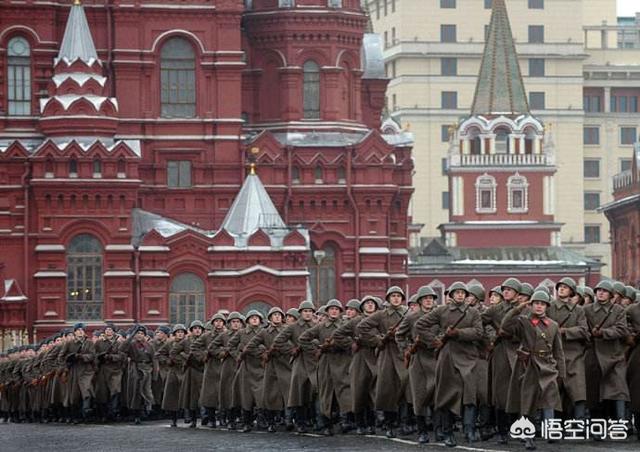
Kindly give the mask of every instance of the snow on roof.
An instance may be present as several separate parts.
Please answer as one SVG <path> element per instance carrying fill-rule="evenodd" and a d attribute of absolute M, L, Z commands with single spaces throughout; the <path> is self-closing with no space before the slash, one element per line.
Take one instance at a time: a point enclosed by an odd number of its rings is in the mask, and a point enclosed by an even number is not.
<path fill-rule="evenodd" d="M 72 73 L 67 73 L 57 74 L 52 77 L 52 79 L 56 87 L 60 87 L 63 82 L 70 78 L 77 82 L 79 86 L 83 86 L 88 80 L 92 79 L 97 81 L 103 88 L 106 82 L 106 77 L 100 75 L 87 73 L 74 72 Z"/>
<path fill-rule="evenodd" d="M 84 94 L 80 95 L 76 94 L 66 94 L 62 95 L 56 95 L 48 98 L 40 99 L 40 109 L 43 113 L 45 108 L 52 99 L 55 99 L 60 102 L 64 109 L 67 110 L 72 103 L 77 100 L 83 98 L 91 102 L 96 110 L 99 110 L 103 103 L 107 101 L 111 102 L 117 110 L 118 108 L 118 103 L 116 98 L 101 96 L 90 94 Z"/>
<path fill-rule="evenodd" d="M 73 5 L 70 11 L 58 56 L 55 60 L 55 65 L 61 60 L 65 61 L 68 65 L 79 59 L 91 66 L 95 61 L 99 61 L 95 47 L 84 10 L 82 5 L 78 2 Z"/>
<path fill-rule="evenodd" d="M 520 265 L 531 266 L 560 265 L 567 264 L 567 261 L 557 260 L 488 260 L 490 259 L 484 260 L 463 259 L 452 261 L 453 264 L 476 265 Z M 586 265 L 586 262 L 582 261 L 572 262 L 572 265 Z"/>

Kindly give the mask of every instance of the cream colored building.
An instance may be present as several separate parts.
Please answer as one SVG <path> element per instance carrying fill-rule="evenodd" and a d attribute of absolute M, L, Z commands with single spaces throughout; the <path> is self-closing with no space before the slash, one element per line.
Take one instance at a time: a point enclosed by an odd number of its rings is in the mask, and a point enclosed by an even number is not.
<path fill-rule="evenodd" d="M 562 244 L 608 264 L 610 260 L 609 231 L 605 216 L 594 209 L 612 199 L 612 176 L 627 164 L 636 137 L 640 115 L 640 48 L 618 48 L 621 27 L 617 25 L 616 0 L 506 0 L 524 82 L 532 112 L 544 121 L 555 142 L 557 168 L 555 187 L 556 220 L 564 224 L 562 231 Z M 438 236 L 437 225 L 448 221 L 448 183 L 443 167 L 448 147 L 448 127 L 469 114 L 483 49 L 485 29 L 490 17 L 491 0 L 367 0 L 374 30 L 382 35 L 386 43 L 385 56 L 388 75 L 391 79 L 387 95 L 388 107 L 393 118 L 415 134 L 414 156 L 416 161 L 415 188 L 412 213 L 414 222 L 425 224 L 420 234 L 424 237 Z M 620 41 L 621 47 L 633 47 L 624 39 Z M 635 27 L 627 21 L 625 30 Z M 602 273 L 609 274 L 609 268 L 605 265 Z"/>

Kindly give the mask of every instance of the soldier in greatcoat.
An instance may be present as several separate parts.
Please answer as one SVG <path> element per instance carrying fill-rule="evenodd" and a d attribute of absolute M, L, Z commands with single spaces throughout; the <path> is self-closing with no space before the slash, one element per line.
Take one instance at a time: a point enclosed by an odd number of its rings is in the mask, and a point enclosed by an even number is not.
<path fill-rule="evenodd" d="M 84 330 L 85 327 L 83 323 L 76 323 L 73 328 L 74 340 L 66 343 L 65 348 L 66 361 L 69 369 L 67 401 L 67 407 L 76 408 L 76 415 L 75 419 L 78 423 L 82 417 L 86 421 L 91 412 L 91 406 L 92 400 L 95 395 L 93 384 L 93 380 L 95 375 L 95 347 L 93 342 L 88 339 Z"/>
<path fill-rule="evenodd" d="M 145 414 L 150 412 L 154 401 L 152 387 L 152 381 L 154 369 L 158 367 L 154 349 L 151 343 L 146 339 L 147 329 L 142 325 L 135 325 L 130 336 L 122 345 L 120 349 L 124 355 L 128 358 L 130 367 L 127 396 L 127 405 L 134 415 L 134 421 L 138 426 L 141 422 L 141 417 Z"/>
<path fill-rule="evenodd" d="M 102 418 L 116 419 L 118 413 L 118 404 L 122 387 L 122 364 L 124 356 L 120 349 L 115 333 L 115 328 L 113 324 L 107 323 L 104 329 L 104 337 L 95 342 L 96 360 L 98 364 L 98 368 L 95 385 L 96 391 L 96 402 L 101 411 Z"/>
<path fill-rule="evenodd" d="M 152 389 L 154 401 L 154 411 L 157 412 L 160 408 L 162 402 L 166 377 L 169 370 L 168 349 L 166 349 L 160 353 L 166 344 L 171 333 L 170 327 L 165 325 L 160 325 L 156 330 L 151 344 L 154 350 L 154 355 L 156 359 L 157 367 L 154 369 L 152 381 Z"/>
<path fill-rule="evenodd" d="M 198 320 L 193 320 L 190 325 L 185 347 L 187 351 L 184 366 L 184 376 L 179 399 L 179 405 L 187 414 L 190 425 L 190 428 L 196 428 L 199 415 L 199 399 L 202 386 L 202 381 L 204 369 L 205 350 L 203 349 L 203 345 L 199 340 L 205 328 L 202 322 Z"/>
<path fill-rule="evenodd" d="M 556 284 L 557 299 L 552 302 L 546 313 L 548 317 L 558 324 L 563 346 L 566 374 L 564 378 L 560 380 L 560 388 L 561 394 L 567 403 L 571 406 L 574 419 L 586 419 L 586 381 L 585 366 L 586 344 L 589 339 L 589 331 L 583 307 L 571 301 L 578 290 L 575 281 L 571 278 L 565 277 Z"/>
<path fill-rule="evenodd" d="M 184 367 L 188 353 L 186 336 L 187 330 L 183 324 L 175 324 L 172 330 L 172 337 L 165 346 L 169 348 L 169 371 L 166 379 L 163 399 L 162 404 L 162 409 L 170 414 L 172 420 L 171 427 L 177 427 L 178 412 L 180 409 L 180 398 L 181 388 L 184 378 Z M 162 349 L 155 353 L 162 354 Z"/>
<path fill-rule="evenodd" d="M 357 331 L 362 343 L 377 349 L 377 378 L 375 392 L 375 408 L 383 412 L 386 432 L 386 437 L 395 437 L 394 427 L 399 407 L 406 412 L 407 405 L 411 399 L 411 395 L 408 380 L 408 371 L 404 365 L 404 357 L 395 340 L 395 333 L 408 310 L 404 303 L 406 298 L 403 290 L 395 285 L 387 289 L 386 298 L 388 305 L 384 310 L 379 311 L 368 317 L 358 324 Z"/>
<path fill-rule="evenodd" d="M 341 315 L 344 309 L 340 301 L 333 299 L 326 304 L 327 318 L 305 332 L 299 338 L 300 347 L 305 352 L 315 353 L 318 359 L 318 396 L 320 404 L 320 416 L 321 434 L 332 435 L 332 421 L 331 417 L 334 407 L 339 410 L 343 431 L 346 431 L 347 413 L 351 411 L 351 399 L 348 372 L 351 348 L 345 348 L 332 341 L 332 336 L 341 324 Z M 337 408 L 333 403 L 334 399 L 337 403 Z"/>
<path fill-rule="evenodd" d="M 626 377 L 627 370 L 624 352 L 624 341 L 628 335 L 629 331 L 627 327 L 625 310 L 621 305 L 612 303 L 613 286 L 609 281 L 603 280 L 595 288 L 596 302 L 586 306 L 584 310 L 591 337 L 585 360 L 587 391 L 587 401 L 592 417 L 601 418 L 608 413 L 610 418 L 625 419 L 625 403 L 630 400 Z M 609 413 L 603 412 L 603 408 L 608 404 Z"/>
<path fill-rule="evenodd" d="M 507 412 L 532 418 L 541 410 L 543 419 L 553 419 L 555 410 L 562 410 L 562 405 L 558 382 L 565 377 L 565 363 L 561 336 L 558 325 L 555 321 L 546 316 L 546 309 L 551 305 L 549 295 L 541 290 L 533 294 L 530 302 L 520 304 L 505 315 L 501 328 L 515 339 L 519 340 L 518 359 L 510 380 L 507 399 Z M 525 447 L 529 450 L 535 449 L 534 441 L 530 438 L 525 440 Z"/>
<path fill-rule="evenodd" d="M 505 444 L 508 440 L 508 433 L 511 423 L 510 416 L 506 413 L 507 395 L 504 386 L 510 379 L 517 360 L 517 352 L 518 342 L 499 329 L 505 314 L 518 305 L 517 296 L 521 289 L 521 282 L 515 278 L 509 278 L 500 286 L 501 302 L 491 305 L 486 311 L 481 314 L 483 324 L 495 331 L 496 336 L 490 348 L 491 352 L 489 359 L 491 403 L 496 413 L 496 421 L 499 439 L 498 443 Z"/>
<path fill-rule="evenodd" d="M 433 418 L 433 406 L 435 389 L 436 365 L 436 350 L 429 344 L 421 341 L 415 330 L 415 324 L 423 316 L 429 313 L 434 307 L 438 296 L 430 286 L 421 286 L 416 293 L 416 299 L 419 309 L 413 312 L 408 313 L 400 324 L 395 334 L 395 339 L 398 346 L 403 353 L 405 365 L 409 372 L 409 384 L 411 389 L 413 409 L 415 414 L 418 431 L 418 442 L 422 444 L 429 442 L 427 427 L 427 418 Z"/>
<path fill-rule="evenodd" d="M 273 344 L 273 351 L 280 353 L 289 353 L 292 366 L 291 380 L 287 406 L 292 409 L 297 431 L 304 434 L 307 430 L 308 423 L 314 416 L 314 402 L 317 391 L 317 362 L 312 352 L 304 351 L 300 348 L 299 339 L 300 335 L 314 325 L 314 315 L 315 307 L 311 301 L 302 301 L 298 309 L 300 316 L 296 323 L 291 324 L 284 328 L 276 337 Z"/>
<path fill-rule="evenodd" d="M 236 361 L 238 354 L 236 346 L 238 342 L 233 339 L 244 326 L 245 318 L 240 312 L 232 311 L 226 319 L 227 326 L 227 330 L 216 336 L 209 347 L 209 352 L 214 358 L 220 362 L 220 376 L 218 386 L 218 409 L 220 409 L 221 425 L 226 426 L 231 430 L 235 429 L 236 421 L 239 416 L 240 407 L 233 404 L 233 395 L 234 391 L 233 384 L 237 366 Z"/>
<path fill-rule="evenodd" d="M 436 382 L 434 408 L 438 411 L 446 446 L 456 446 L 453 430 L 454 416 L 462 416 L 467 441 L 475 440 L 475 421 L 477 410 L 477 401 L 476 366 L 478 358 L 478 343 L 483 337 L 483 329 L 480 314 L 475 308 L 464 303 L 468 293 L 466 285 L 461 282 L 454 282 L 448 290 L 452 303 L 437 307 L 428 314 L 420 318 L 415 325 L 416 334 L 423 343 L 430 344 L 439 350 L 436 368 Z"/>
<path fill-rule="evenodd" d="M 199 337 L 198 349 L 204 350 L 205 354 L 204 358 L 205 362 L 199 401 L 200 406 L 205 410 L 201 425 L 206 425 L 216 428 L 216 410 L 218 406 L 218 400 L 220 380 L 220 373 L 222 365 L 221 361 L 217 359 L 213 350 L 212 345 L 215 338 L 226 331 L 225 324 L 225 317 L 220 313 L 216 313 L 211 320 L 212 329 L 206 332 Z"/>
<path fill-rule="evenodd" d="M 278 307 L 272 307 L 267 314 L 268 326 L 260 330 L 249 342 L 246 348 L 248 354 L 261 360 L 264 370 L 261 400 L 260 406 L 264 408 L 268 426 L 267 431 L 271 433 L 276 431 L 275 417 L 286 408 L 291 377 L 290 350 L 285 349 L 275 352 L 273 345 L 275 338 L 285 327 L 283 323 L 285 313 Z M 286 429 L 292 431 L 293 425 L 290 410 L 287 410 L 285 415 Z"/>
<path fill-rule="evenodd" d="M 374 394 L 371 389 L 375 387 L 376 358 L 375 353 L 375 348 L 362 344 L 357 334 L 357 325 L 366 317 L 380 309 L 380 304 L 377 298 L 372 296 L 365 296 L 359 304 L 360 314 L 353 317 L 344 322 L 333 334 L 332 338 L 335 344 L 345 349 L 352 349 L 352 358 L 348 373 L 349 377 L 352 403 L 352 410 L 354 414 L 357 428 L 356 433 L 360 435 L 369 434 L 375 434 Z"/>
<path fill-rule="evenodd" d="M 254 421 L 254 410 L 260 410 L 258 422 L 261 426 L 264 421 L 262 412 L 261 393 L 264 374 L 261 364 L 261 358 L 249 354 L 247 347 L 249 343 L 262 328 L 263 316 L 258 310 L 250 310 L 246 317 L 246 326 L 230 339 L 230 346 L 238 351 L 235 356 L 237 368 L 234 378 L 234 406 L 240 406 L 242 410 L 243 433 L 251 431 Z"/>

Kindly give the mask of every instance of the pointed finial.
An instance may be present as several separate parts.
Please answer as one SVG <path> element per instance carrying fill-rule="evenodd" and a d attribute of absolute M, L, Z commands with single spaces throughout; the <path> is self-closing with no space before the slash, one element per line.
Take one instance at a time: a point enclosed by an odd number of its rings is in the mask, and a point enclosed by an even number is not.
<path fill-rule="evenodd" d="M 81 6 L 81 0 L 74 0 L 73 5 L 79 6 L 80 4 Z"/>
<path fill-rule="evenodd" d="M 251 175 L 255 175 L 256 173 L 256 166 L 255 162 L 252 162 L 250 165 L 250 170 L 249 174 Z"/>
<path fill-rule="evenodd" d="M 255 146 L 250 149 L 250 153 L 249 157 L 250 165 L 249 164 L 250 169 L 249 174 L 251 175 L 255 175 L 256 173 L 256 162 L 257 156 L 260 150 L 258 147 Z"/>

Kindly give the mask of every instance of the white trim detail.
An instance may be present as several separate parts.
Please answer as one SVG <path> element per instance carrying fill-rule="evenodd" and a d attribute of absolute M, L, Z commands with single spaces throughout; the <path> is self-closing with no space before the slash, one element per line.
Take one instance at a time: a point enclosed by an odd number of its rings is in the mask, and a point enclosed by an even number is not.
<path fill-rule="evenodd" d="M 476 213 L 496 213 L 496 189 L 497 185 L 495 177 L 492 176 L 485 172 L 485 173 L 477 178 L 475 183 L 476 189 Z M 487 207 L 482 207 L 482 192 L 487 190 L 491 190 L 491 206 Z"/>
<path fill-rule="evenodd" d="M 106 245 L 105 250 L 108 251 L 134 251 L 134 247 L 132 245 L 128 244 L 109 244 L 111 245 Z"/>
<path fill-rule="evenodd" d="M 45 278 L 62 277 L 66 278 L 67 276 L 66 272 L 60 271 L 39 271 L 34 274 L 35 279 L 36 278 Z"/>
<path fill-rule="evenodd" d="M 64 245 L 56 244 L 43 244 L 35 246 L 35 250 L 37 252 L 63 252 L 65 251 L 65 247 Z"/>
<path fill-rule="evenodd" d="M 302 271 L 298 270 L 277 270 L 261 265 L 256 265 L 240 270 L 221 270 L 210 272 L 209 271 L 208 276 L 217 276 L 230 277 L 241 276 L 258 271 L 262 271 L 268 273 L 272 275 L 281 277 L 288 276 L 308 276 L 309 272 L 305 270 Z"/>
<path fill-rule="evenodd" d="M 151 245 L 143 246 L 145 245 L 137 247 L 139 248 L 137 249 L 142 252 L 166 252 L 170 251 L 170 247 L 168 246 L 157 246 Z"/>
<path fill-rule="evenodd" d="M 526 177 L 521 175 L 517 171 L 515 174 L 509 177 L 507 182 L 508 198 L 508 204 L 507 208 L 509 213 L 524 213 L 528 212 L 528 187 L 529 185 Z M 522 194 L 522 200 L 521 198 L 522 205 L 519 207 L 513 207 L 514 193 L 521 190 Z"/>
<path fill-rule="evenodd" d="M 135 274 L 133 271 L 123 270 L 112 270 L 104 272 L 103 276 L 106 277 L 128 277 L 135 276 Z"/>
<path fill-rule="evenodd" d="M 407 249 L 405 248 L 394 248 L 390 250 L 390 254 L 395 255 L 408 255 L 409 253 Z"/>
<path fill-rule="evenodd" d="M 0 298 L 0 301 L 11 302 L 22 301 L 26 301 L 27 299 L 27 297 L 23 295 L 24 296 L 8 296 Z"/>
<path fill-rule="evenodd" d="M 359 277 L 364 278 L 386 278 L 390 277 L 389 273 L 383 272 L 361 272 L 360 274 L 359 272 Z"/>
<path fill-rule="evenodd" d="M 157 271 L 150 270 L 146 271 L 140 271 L 139 274 L 140 277 L 170 277 L 169 273 L 165 271 Z"/>
<path fill-rule="evenodd" d="M 360 248 L 359 249 L 359 253 L 362 254 L 390 254 L 390 249 L 386 247 L 362 247 Z"/>

